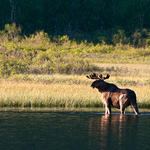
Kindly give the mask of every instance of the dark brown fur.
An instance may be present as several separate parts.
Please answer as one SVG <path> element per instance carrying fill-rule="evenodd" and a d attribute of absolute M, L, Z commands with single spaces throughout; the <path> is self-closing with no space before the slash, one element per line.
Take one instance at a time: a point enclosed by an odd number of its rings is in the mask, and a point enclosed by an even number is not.
<path fill-rule="evenodd" d="M 111 106 L 115 107 L 116 108 L 120 109 L 122 115 L 123 114 L 125 113 L 125 108 L 129 106 L 130 104 L 133 108 L 135 113 L 138 114 L 139 114 L 138 108 L 136 100 L 136 96 L 135 92 L 129 89 L 121 89 L 116 86 L 116 85 L 109 83 L 105 82 L 104 80 L 109 78 L 109 75 L 105 76 L 107 77 L 102 77 L 102 75 L 99 76 L 94 73 L 92 75 L 88 76 L 87 77 L 91 79 L 95 79 L 91 86 L 93 88 L 97 88 L 98 90 L 102 95 L 102 101 L 105 106 L 105 114 L 111 114 Z"/>

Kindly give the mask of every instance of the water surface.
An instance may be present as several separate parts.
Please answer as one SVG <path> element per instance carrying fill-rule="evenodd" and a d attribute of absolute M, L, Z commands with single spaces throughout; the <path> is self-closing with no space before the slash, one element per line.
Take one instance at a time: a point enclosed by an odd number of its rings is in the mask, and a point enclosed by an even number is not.
<path fill-rule="evenodd" d="M 96 112 L 77 112 L 49 111 L 0 111 L 0 149 L 5 150 L 68 150 L 128 150 L 132 149 L 137 150 L 150 150 L 150 113 L 144 113 L 139 116 L 133 115 L 131 112 L 126 115 L 121 115 L 118 113 L 114 113 L 109 116 L 102 113 Z"/>

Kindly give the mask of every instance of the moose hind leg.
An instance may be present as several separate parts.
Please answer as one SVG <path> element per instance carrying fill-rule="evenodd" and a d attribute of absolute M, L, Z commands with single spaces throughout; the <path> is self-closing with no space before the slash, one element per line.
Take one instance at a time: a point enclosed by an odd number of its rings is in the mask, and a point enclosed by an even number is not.
<path fill-rule="evenodd" d="M 139 112 L 138 108 L 137 103 L 135 104 L 131 104 L 132 107 L 136 115 L 140 114 L 139 113 Z"/>
<path fill-rule="evenodd" d="M 119 97 L 119 101 L 120 109 L 121 114 L 125 114 L 125 104 L 122 102 L 126 100 L 124 100 L 124 95 L 122 95 Z"/>

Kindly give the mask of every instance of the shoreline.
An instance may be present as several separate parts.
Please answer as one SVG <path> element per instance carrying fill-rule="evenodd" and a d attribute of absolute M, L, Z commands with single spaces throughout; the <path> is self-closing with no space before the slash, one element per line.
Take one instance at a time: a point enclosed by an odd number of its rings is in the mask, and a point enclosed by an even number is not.
<path fill-rule="evenodd" d="M 68 113 L 72 114 L 79 113 L 88 113 L 100 115 L 105 115 L 105 109 L 103 108 L 64 108 L 60 107 L 46 108 L 48 107 L 40 108 L 28 108 L 30 107 L 26 108 L 18 107 L 19 108 L 15 107 L 0 107 L 0 113 L 2 112 L 6 112 L 19 113 L 20 112 L 27 113 L 25 112 L 30 113 L 56 113 L 54 112 L 59 113 Z M 133 108 L 128 107 L 126 110 L 125 116 L 126 115 L 130 115 L 134 114 L 133 110 L 131 109 Z M 145 108 L 140 108 L 140 113 L 148 113 L 150 116 L 150 107 L 149 109 Z M 112 108 L 112 115 L 120 115 L 120 110 L 118 109 Z"/>

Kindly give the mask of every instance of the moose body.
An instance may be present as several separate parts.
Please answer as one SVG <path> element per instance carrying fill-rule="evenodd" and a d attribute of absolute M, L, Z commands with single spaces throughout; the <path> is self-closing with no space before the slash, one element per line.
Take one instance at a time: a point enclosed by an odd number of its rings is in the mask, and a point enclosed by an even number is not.
<path fill-rule="evenodd" d="M 98 76 L 98 75 L 94 73 L 89 76 L 86 76 L 91 79 L 97 79 L 92 83 L 91 87 L 93 88 L 97 88 L 98 90 L 102 95 L 102 101 L 105 106 L 105 114 L 111 114 L 111 106 L 115 107 L 116 108 L 120 109 L 122 115 L 123 114 L 125 113 L 125 108 L 129 106 L 130 104 L 133 108 L 135 113 L 138 114 L 139 114 L 138 108 L 136 100 L 136 96 L 135 92 L 129 89 L 121 89 L 116 86 L 116 85 L 109 83 L 105 82 L 104 80 L 109 78 L 111 76 L 109 75 L 105 76 L 107 77 L 102 77 L 102 75 Z"/>

